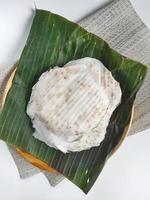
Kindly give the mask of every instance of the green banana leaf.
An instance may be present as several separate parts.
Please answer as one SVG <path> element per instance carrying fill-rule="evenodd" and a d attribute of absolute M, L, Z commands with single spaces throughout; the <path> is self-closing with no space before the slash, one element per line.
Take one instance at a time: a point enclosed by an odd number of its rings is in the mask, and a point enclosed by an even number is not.
<path fill-rule="evenodd" d="M 79 26 L 58 15 L 42 10 L 36 10 L 36 12 L 29 36 L 17 67 L 17 71 L 11 88 L 8 94 L 3 108 L 0 114 L 0 139 L 1 139 L 10 144 L 23 149 L 45 162 L 61 173 L 86 193 L 89 191 L 100 173 L 111 153 L 120 140 L 125 127 L 128 123 L 130 119 L 133 103 L 137 92 L 141 86 L 146 75 L 147 68 L 142 64 L 127 58 L 112 50 L 106 42 L 100 38 L 88 32 Z M 64 154 L 59 151 L 49 147 L 45 144 L 39 141 L 32 136 L 34 131 L 31 121 L 26 113 L 26 107 L 30 97 L 32 87 L 37 81 L 40 75 L 45 71 L 56 66 L 62 66 L 69 61 L 74 59 L 78 59 L 87 56 L 99 59 L 112 73 L 115 79 L 120 82 L 122 93 L 122 99 L 121 103 L 114 112 L 110 121 L 105 138 L 99 147 L 94 147 L 89 150 L 73 153 Z"/>

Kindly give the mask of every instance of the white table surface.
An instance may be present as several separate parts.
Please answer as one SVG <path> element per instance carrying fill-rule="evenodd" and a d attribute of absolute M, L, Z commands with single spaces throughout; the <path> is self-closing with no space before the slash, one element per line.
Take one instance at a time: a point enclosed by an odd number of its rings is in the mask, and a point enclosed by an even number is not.
<path fill-rule="evenodd" d="M 56 187 L 52 189 L 43 174 L 39 174 L 25 180 L 21 180 L 13 160 L 4 142 L 0 141 L 0 200 L 62 200 L 71 198 L 73 200 L 113 200 L 150 200 L 150 153 L 150 130 L 128 137 L 121 148 L 117 152 L 107 163 L 103 171 L 87 196 L 69 181 L 65 180 Z M 30 28 L 32 15 L 32 9 L 34 6 L 34 1 L 28 0 L 0 0 L 0 66 L 6 66 L 14 63 L 19 56 L 23 47 Z M 69 0 L 35 0 L 36 6 L 39 8 L 43 8 L 62 15 L 73 21 L 77 21 L 86 15 L 110 0 L 75 0 L 77 1 Z M 150 28 L 150 0 L 132 0 L 133 5 L 145 23 Z"/>

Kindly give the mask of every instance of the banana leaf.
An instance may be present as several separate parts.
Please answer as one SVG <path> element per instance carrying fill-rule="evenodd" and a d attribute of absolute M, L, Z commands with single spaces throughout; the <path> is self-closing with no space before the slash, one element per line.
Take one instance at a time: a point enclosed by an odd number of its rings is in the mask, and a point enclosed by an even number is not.
<path fill-rule="evenodd" d="M 3 108 L 0 114 L 0 139 L 1 139 L 10 144 L 25 150 L 48 164 L 61 173 L 86 193 L 90 190 L 104 166 L 111 153 L 120 140 L 124 130 L 130 119 L 132 107 L 136 96 L 136 94 L 141 86 L 146 75 L 147 67 L 136 61 L 126 58 L 110 48 L 108 44 L 102 39 L 88 32 L 78 25 L 58 15 L 42 10 L 36 10 L 31 29 L 25 46 L 18 64 L 17 69 L 12 86 L 8 94 Z M 86 56 L 98 59 L 111 71 L 115 79 L 120 82 L 122 93 L 122 98 L 121 103 L 112 114 L 107 130 L 105 138 L 99 147 L 94 147 L 89 150 L 79 152 L 64 154 L 58 150 L 49 147 L 33 137 L 33 130 L 31 121 L 26 113 L 26 109 L 31 93 L 32 86 L 36 83 L 40 75 L 45 71 L 56 66 L 62 67 L 66 63 L 71 60 L 81 58 Z"/>

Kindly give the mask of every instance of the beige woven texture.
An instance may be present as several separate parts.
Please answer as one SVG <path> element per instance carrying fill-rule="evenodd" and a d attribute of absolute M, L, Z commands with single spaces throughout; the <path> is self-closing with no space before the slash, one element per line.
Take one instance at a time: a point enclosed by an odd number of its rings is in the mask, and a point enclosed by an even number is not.
<path fill-rule="evenodd" d="M 133 8 L 129 0 L 116 0 L 111 3 L 103 9 L 99 10 L 93 14 L 78 23 L 89 31 L 101 37 L 107 41 L 111 47 L 115 49 L 122 54 L 128 57 L 139 61 L 145 64 L 150 67 L 150 30 L 146 27 Z M 134 116 L 132 127 L 129 134 L 133 134 L 150 128 L 150 69 L 149 70 L 146 79 L 142 88 L 139 92 L 136 99 L 135 103 L 135 107 Z"/>
<path fill-rule="evenodd" d="M 150 33 L 149 29 L 145 26 L 133 8 L 129 0 L 116 0 L 111 3 L 103 8 L 98 10 L 90 15 L 79 22 L 80 25 L 84 27 L 89 31 L 105 39 L 109 43 L 111 47 L 115 49 L 124 55 L 139 61 L 150 67 Z M 142 88 L 138 94 L 135 103 L 135 111 L 133 123 L 130 133 L 131 134 L 150 128 L 150 69 L 144 84 Z M 19 173 L 21 178 L 25 178 L 33 175 L 40 172 L 40 170 L 28 163 L 15 152 L 15 150 L 9 147 L 11 153 L 18 168 Z M 8 67 L 0 67 L 0 97 L 3 92 L 4 87 L 6 83 L 7 78 L 6 76 L 11 68 L 10 66 Z M 53 186 L 59 183 L 63 178 L 61 175 L 56 177 L 49 173 L 45 173 L 45 174 L 49 181 Z"/>

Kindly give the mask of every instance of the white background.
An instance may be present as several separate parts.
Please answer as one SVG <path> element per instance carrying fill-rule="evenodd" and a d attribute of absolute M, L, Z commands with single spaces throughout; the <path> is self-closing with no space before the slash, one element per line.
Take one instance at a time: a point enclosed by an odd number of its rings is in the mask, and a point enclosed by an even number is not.
<path fill-rule="evenodd" d="M 103 171 L 87 196 L 69 181 L 65 180 L 56 187 L 52 188 L 44 176 L 40 174 L 25 180 L 21 180 L 13 160 L 5 144 L 0 140 L 0 200 L 58 200 L 62 200 L 71 198 L 73 200 L 113 200 L 150 200 L 150 144 L 150 130 L 136 135 L 128 137 L 122 146 L 117 152 L 107 163 Z M 24 44 L 30 28 L 33 14 L 34 1 L 28 0 L 0 0 L 0 67 L 11 65 L 18 59 Z M 62 15 L 73 21 L 77 21 L 84 16 L 108 2 L 110 0 L 75 0 L 77 1 L 69 0 L 35 0 L 35 3 L 38 8 L 43 8 Z M 150 29 L 150 0 L 132 0 L 133 5 L 143 20 Z"/>

